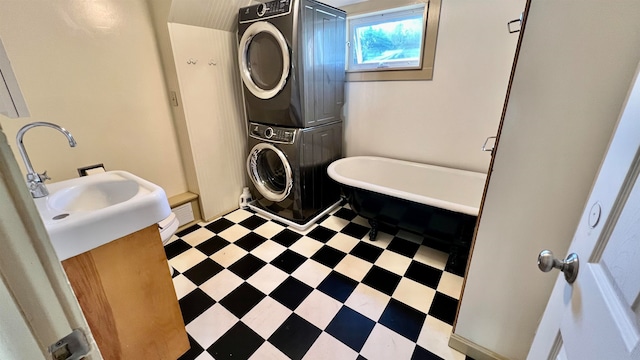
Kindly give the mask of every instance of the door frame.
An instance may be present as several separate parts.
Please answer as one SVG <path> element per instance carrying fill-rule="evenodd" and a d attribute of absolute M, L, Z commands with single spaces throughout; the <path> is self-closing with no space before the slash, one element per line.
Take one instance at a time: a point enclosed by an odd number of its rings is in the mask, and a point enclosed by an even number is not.
<path fill-rule="evenodd" d="M 16 349 L 37 343 L 43 359 L 49 359 L 48 346 L 67 335 L 74 329 L 82 329 L 92 349 L 86 359 L 97 360 L 103 359 L 51 243 L 45 228 L 22 178 L 23 177 L 4 133 L 0 127 L 0 198 L 2 202 L 0 209 L 0 242 L 2 249 L 0 256 L 0 292 L 12 298 L 14 306 L 9 306 L 7 313 L 3 308 L 3 315 L 12 320 L 15 324 L 22 323 L 21 329 L 29 329 L 30 336 L 24 338 L 25 332 L 15 331 L 10 322 L 0 322 L 0 333 L 8 335 L 8 339 L 0 340 L 0 354 L 17 355 Z M 18 308 L 19 312 L 10 310 Z"/>

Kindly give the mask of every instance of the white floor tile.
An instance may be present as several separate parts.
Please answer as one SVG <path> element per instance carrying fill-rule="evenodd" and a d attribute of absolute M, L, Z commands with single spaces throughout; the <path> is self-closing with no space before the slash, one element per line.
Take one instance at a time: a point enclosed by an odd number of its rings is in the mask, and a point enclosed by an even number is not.
<path fill-rule="evenodd" d="M 198 287 L 182 274 L 181 274 L 173 278 L 173 282 L 176 293 L 177 298 L 180 299 Z"/>
<path fill-rule="evenodd" d="M 304 263 L 293 272 L 292 276 L 310 286 L 316 288 L 326 277 L 331 271 L 331 269 L 325 266 L 314 261 L 309 260 Z"/>
<path fill-rule="evenodd" d="M 228 241 L 233 243 L 234 242 L 246 235 L 250 233 L 250 230 L 249 230 L 243 226 L 235 224 L 236 225 L 234 225 L 219 233 L 218 235 Z"/>
<path fill-rule="evenodd" d="M 324 244 L 314 239 L 304 236 L 290 246 L 290 249 L 296 252 L 309 258 L 319 250 Z"/>
<path fill-rule="evenodd" d="M 464 278 L 451 273 L 444 271 L 437 287 L 438 291 L 459 300 L 461 294 L 463 283 Z"/>
<path fill-rule="evenodd" d="M 361 281 L 365 277 L 368 272 L 373 266 L 373 264 L 349 254 L 348 253 L 334 269 L 338 272 L 351 278 L 357 281 Z"/>
<path fill-rule="evenodd" d="M 435 354 L 446 360 L 464 360 L 466 356 L 453 349 L 448 346 L 449 339 L 452 331 L 452 326 L 428 315 L 424 324 L 417 341 L 417 344 Z"/>
<path fill-rule="evenodd" d="M 287 248 L 273 241 L 266 241 L 251 251 L 252 254 L 266 262 L 270 262 L 284 252 Z"/>
<path fill-rule="evenodd" d="M 254 232 L 268 239 L 272 238 L 274 236 L 286 228 L 282 226 L 271 221 L 268 221 L 254 230 Z"/>
<path fill-rule="evenodd" d="M 437 250 L 424 246 L 420 246 L 415 256 L 414 255 L 414 260 L 418 261 L 438 269 L 444 270 L 448 259 L 448 254 L 444 252 Z"/>
<path fill-rule="evenodd" d="M 215 236 L 215 234 L 209 230 L 205 228 L 201 228 L 188 234 L 183 236 L 182 239 L 183 240 L 192 246 L 196 247 L 195 246 Z"/>
<path fill-rule="evenodd" d="M 353 222 L 360 225 L 370 228 L 370 225 L 367 219 L 360 216 L 356 216 L 355 218 L 351 220 Z"/>
<path fill-rule="evenodd" d="M 242 318 L 242 322 L 248 326 L 259 335 L 265 339 L 268 339 L 293 312 L 275 300 L 267 296 Z"/>
<path fill-rule="evenodd" d="M 304 360 L 326 360 L 330 359 L 341 360 L 355 360 L 359 354 L 340 341 L 336 339 L 327 333 L 323 332 L 304 356 Z"/>
<path fill-rule="evenodd" d="M 207 256 L 198 250 L 194 248 L 192 248 L 169 260 L 169 264 L 178 271 L 182 273 L 207 258 Z"/>
<path fill-rule="evenodd" d="M 253 215 L 253 213 L 243 209 L 238 209 L 224 216 L 224 218 L 225 218 L 236 223 L 238 223 Z"/>
<path fill-rule="evenodd" d="M 202 353 L 197 357 L 193 360 L 216 360 L 207 352 L 205 351 Z"/>
<path fill-rule="evenodd" d="M 186 326 L 187 332 L 205 349 L 210 346 L 237 323 L 238 319 L 221 305 L 216 303 L 210 308 L 191 322 Z"/>
<path fill-rule="evenodd" d="M 415 348 L 415 344 L 411 341 L 380 324 L 376 324 L 364 345 L 360 353 L 369 360 L 407 359 L 410 359 Z"/>
<path fill-rule="evenodd" d="M 225 247 L 209 257 L 221 265 L 227 267 L 231 265 L 244 256 L 249 252 L 233 244 L 230 244 Z"/>
<path fill-rule="evenodd" d="M 329 216 L 328 218 L 321 223 L 319 224 L 325 227 L 339 232 L 341 230 L 347 225 L 350 223 L 346 220 L 338 217 L 333 216 Z"/>
<path fill-rule="evenodd" d="M 224 269 L 213 277 L 202 284 L 200 286 L 201 289 L 216 301 L 219 301 L 235 289 L 244 282 L 242 278 L 239 277 L 230 271 L 226 269 Z"/>
<path fill-rule="evenodd" d="M 247 279 L 247 282 L 265 294 L 269 294 L 289 276 L 288 274 L 270 264 L 267 264 L 257 272 Z"/>
<path fill-rule="evenodd" d="M 359 284 L 354 290 L 345 303 L 345 305 L 375 321 L 378 321 L 385 309 L 391 297 L 372 288 L 364 284 Z"/>
<path fill-rule="evenodd" d="M 395 291 L 394 292 L 392 297 L 426 314 L 428 313 L 436 291 L 433 289 L 407 278 L 402 278 Z"/>
<path fill-rule="evenodd" d="M 388 250 L 385 250 L 376 261 L 374 264 L 385 269 L 401 276 L 403 276 L 411 263 L 411 259 L 407 257 Z"/>
<path fill-rule="evenodd" d="M 342 306 L 341 303 L 327 295 L 317 290 L 313 290 L 311 294 L 295 309 L 295 313 L 299 315 L 303 318 L 322 330 L 324 330 L 338 312 Z"/>
<path fill-rule="evenodd" d="M 327 246 L 328 245 L 341 251 L 345 253 L 349 253 L 358 243 L 360 240 L 348 235 L 342 233 L 338 233 L 327 242 Z"/>
<path fill-rule="evenodd" d="M 394 237 L 391 235 L 387 233 L 382 232 L 378 232 L 376 239 L 373 241 L 369 240 L 369 236 L 367 234 L 362 240 L 362 241 L 366 241 L 367 243 L 378 247 L 384 249 L 386 249 L 389 244 L 393 239 Z"/>
<path fill-rule="evenodd" d="M 264 342 L 248 360 L 289 360 L 290 358 L 284 354 L 274 346 L 268 342 Z"/>

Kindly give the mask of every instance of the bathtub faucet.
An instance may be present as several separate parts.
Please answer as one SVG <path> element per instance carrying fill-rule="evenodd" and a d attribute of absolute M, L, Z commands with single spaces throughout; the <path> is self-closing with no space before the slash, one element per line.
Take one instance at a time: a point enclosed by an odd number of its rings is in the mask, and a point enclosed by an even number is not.
<path fill-rule="evenodd" d="M 18 132 L 16 136 L 17 146 L 27 171 L 26 178 L 29 189 L 33 198 L 40 198 L 48 195 L 49 193 L 44 183 L 46 180 L 50 180 L 46 172 L 39 174 L 35 171 L 27 154 L 23 142 L 23 137 L 26 132 L 32 128 L 41 126 L 53 128 L 59 131 L 66 136 L 71 147 L 76 147 L 76 142 L 70 132 L 63 128 L 55 124 L 46 122 L 33 122 L 22 127 Z"/>

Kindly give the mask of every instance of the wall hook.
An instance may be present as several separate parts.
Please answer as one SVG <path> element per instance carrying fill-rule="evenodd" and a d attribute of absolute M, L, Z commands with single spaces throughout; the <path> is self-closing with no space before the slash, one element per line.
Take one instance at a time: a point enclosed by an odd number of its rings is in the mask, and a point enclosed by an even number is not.
<path fill-rule="evenodd" d="M 187 64 L 196 64 L 198 60 L 196 59 L 190 58 L 189 60 L 188 58 Z"/>
<path fill-rule="evenodd" d="M 213 66 L 217 65 L 217 62 L 215 60 L 211 59 L 208 64 L 211 66 Z"/>

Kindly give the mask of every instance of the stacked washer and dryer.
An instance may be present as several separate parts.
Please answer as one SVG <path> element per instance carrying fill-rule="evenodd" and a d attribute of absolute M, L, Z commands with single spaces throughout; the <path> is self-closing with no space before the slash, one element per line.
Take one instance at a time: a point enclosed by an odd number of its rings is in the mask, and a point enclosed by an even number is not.
<path fill-rule="evenodd" d="M 251 182 L 250 187 L 254 201 L 248 206 L 259 213 L 273 217 L 302 230 L 333 208 L 340 200 L 340 188 L 326 175 L 328 165 L 342 156 L 342 125 L 341 114 L 344 101 L 345 51 L 345 12 L 312 0 L 278 0 L 239 9 L 239 63 L 244 92 L 247 117 L 249 154 L 247 161 L 247 170 Z"/>

